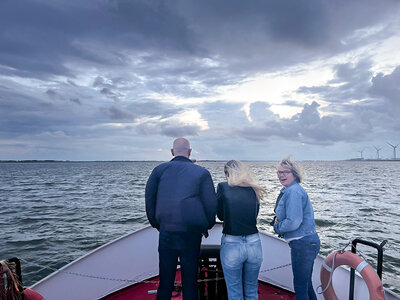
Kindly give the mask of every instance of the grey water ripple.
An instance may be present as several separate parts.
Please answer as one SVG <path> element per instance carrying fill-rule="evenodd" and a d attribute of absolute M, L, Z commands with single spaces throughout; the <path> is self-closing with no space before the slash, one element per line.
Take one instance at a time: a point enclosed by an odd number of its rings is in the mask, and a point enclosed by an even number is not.
<path fill-rule="evenodd" d="M 62 162 L 58 163 L 0 163 L 0 210 L 2 214 L 0 225 L 2 236 L 0 240 L 0 259 L 15 256 L 24 259 L 23 270 L 24 284 L 28 286 L 64 265 L 94 249 L 124 234 L 148 225 L 144 203 L 144 192 L 146 181 L 151 171 L 160 162 Z M 321 254 L 326 255 L 347 245 L 353 238 L 363 238 L 378 243 L 388 240 L 384 253 L 384 286 L 400 294 L 400 209 L 399 205 L 400 193 L 400 181 L 388 178 L 400 178 L 400 162 L 363 162 L 347 161 L 345 162 L 299 162 L 305 173 L 304 187 L 307 191 L 313 204 L 316 220 L 317 230 L 321 239 Z M 273 207 L 281 186 L 276 177 L 276 162 L 246 162 L 252 170 L 259 183 L 267 189 L 268 194 L 261 205 L 258 221 L 259 229 L 273 233 L 269 223 L 273 215 Z M 223 162 L 197 162 L 210 170 L 215 184 L 225 180 L 223 172 Z M 373 251 L 361 248 L 363 254 L 373 263 L 375 255 Z"/>

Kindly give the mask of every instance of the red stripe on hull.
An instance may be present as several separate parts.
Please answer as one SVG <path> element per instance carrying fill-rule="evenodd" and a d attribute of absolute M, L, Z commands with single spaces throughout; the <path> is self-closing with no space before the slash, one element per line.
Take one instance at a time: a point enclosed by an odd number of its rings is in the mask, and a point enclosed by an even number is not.
<path fill-rule="evenodd" d="M 149 291 L 156 291 L 158 287 L 158 277 L 154 277 L 146 281 L 155 281 L 153 282 L 139 283 L 114 293 L 101 299 L 104 300 L 129 300 L 133 299 L 138 300 L 156 300 L 156 294 L 149 294 Z M 295 298 L 294 294 L 279 288 L 271 286 L 266 283 L 259 281 L 258 294 L 259 292 L 259 300 L 294 300 Z M 174 292 L 171 300 L 182 300 L 182 293 L 178 292 Z M 181 277 L 180 270 L 177 270 L 176 281 L 180 281 Z"/>

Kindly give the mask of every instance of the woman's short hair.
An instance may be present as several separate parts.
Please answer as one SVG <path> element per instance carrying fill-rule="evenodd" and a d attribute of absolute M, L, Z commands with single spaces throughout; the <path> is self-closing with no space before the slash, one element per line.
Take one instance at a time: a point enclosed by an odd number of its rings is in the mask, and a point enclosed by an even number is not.
<path fill-rule="evenodd" d="M 303 175 L 301 170 L 297 163 L 292 161 L 291 161 L 290 157 L 289 157 L 282 159 L 282 161 L 280 162 L 280 166 L 287 168 L 289 168 L 294 176 L 296 178 L 297 182 L 301 183 L 303 179 Z"/>
<path fill-rule="evenodd" d="M 229 185 L 231 186 L 252 187 L 257 195 L 258 200 L 263 200 L 263 194 L 266 194 L 266 190 L 256 183 L 251 173 L 249 168 L 243 163 L 237 160 L 230 160 L 225 164 L 224 168 L 224 172 L 227 176 L 227 180 Z"/>

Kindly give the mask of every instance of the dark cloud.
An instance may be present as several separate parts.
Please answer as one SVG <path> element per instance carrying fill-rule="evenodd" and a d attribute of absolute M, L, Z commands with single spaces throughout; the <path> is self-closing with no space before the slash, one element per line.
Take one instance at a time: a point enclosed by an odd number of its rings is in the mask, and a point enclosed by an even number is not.
<path fill-rule="evenodd" d="M 0 136 L 4 138 L 17 138 L 23 136 L 38 135 L 47 132 L 63 132 L 66 134 L 74 136 L 80 136 L 85 134 L 85 128 L 99 124 L 109 120 L 101 116 L 89 107 L 82 104 L 78 98 L 70 98 L 67 102 L 59 95 L 58 91 L 52 90 L 48 90 L 42 93 L 31 94 L 29 90 L 17 85 L 7 88 L 0 86 L 0 93 L 2 96 L 0 99 Z"/>
<path fill-rule="evenodd" d="M 339 85 L 330 85 L 310 87 L 302 87 L 298 89 L 298 92 L 317 95 L 320 99 L 329 103 L 323 110 L 338 114 L 343 113 L 363 123 L 370 122 L 374 127 L 392 130 L 400 128 L 400 121 L 398 115 L 400 112 L 400 102 L 398 96 L 400 93 L 400 67 L 395 68 L 392 73 L 386 75 L 379 73 L 374 76 L 371 70 L 372 65 L 370 61 L 363 60 L 356 64 L 342 64 L 338 65 L 334 68 L 336 76 L 330 83 Z M 356 101 L 351 105 L 351 101 Z"/>
<path fill-rule="evenodd" d="M 125 91 L 127 86 L 131 88 L 133 87 L 132 84 L 128 84 L 129 80 L 128 78 L 125 79 L 118 76 L 110 77 L 110 78 L 103 76 L 97 76 L 94 80 L 92 85 L 95 90 L 102 95 L 116 102 L 124 99 L 123 91 Z"/>
<path fill-rule="evenodd" d="M 365 83 L 370 79 L 372 75 L 372 71 L 369 70 L 372 66 L 372 62 L 367 60 L 363 60 L 355 64 L 350 63 L 342 64 L 337 65 L 334 69 L 336 72 L 336 78 L 330 82 L 335 83 L 346 83 L 349 85 L 345 87 L 352 86 L 357 83 Z"/>
<path fill-rule="evenodd" d="M 314 124 L 320 123 L 322 135 L 316 135 L 317 131 L 313 130 L 308 132 L 310 135 L 314 131 L 313 139 L 329 139 L 332 141 L 358 141 L 368 137 L 371 139 L 384 133 L 393 132 L 400 130 L 400 120 L 398 116 L 400 113 L 400 102 L 398 96 L 400 93 L 400 67 L 395 68 L 393 72 L 386 75 L 379 73 L 374 76 L 371 70 L 372 65 L 371 61 L 364 60 L 354 64 L 341 64 L 334 67 L 336 77 L 329 83 L 330 85 L 310 87 L 301 87 L 298 92 L 317 95 L 320 99 L 330 104 L 321 110 L 331 113 L 330 115 L 322 118 L 320 122 Z M 305 137 L 308 134 L 301 132 Z"/>
<path fill-rule="evenodd" d="M 301 87 L 296 91 L 300 93 L 319 95 L 318 96 L 325 101 L 333 103 L 347 103 L 352 100 L 361 100 L 365 98 L 371 85 L 371 80 L 373 73 L 371 70 L 372 62 L 368 60 L 363 60 L 355 64 L 349 63 L 336 65 L 334 68 L 335 78 L 327 83 L 329 85 L 309 87 Z M 333 84 L 337 84 L 339 86 L 331 85 Z"/>
<path fill-rule="evenodd" d="M 118 95 L 114 92 L 107 88 L 102 88 L 100 91 L 100 93 L 104 95 L 113 99 L 118 100 Z"/>
<path fill-rule="evenodd" d="M 82 105 L 82 101 L 81 103 L 80 99 L 76 98 L 71 98 L 70 101 L 79 105 Z"/>
<path fill-rule="evenodd" d="M 325 43 L 331 39 L 331 33 L 329 32 L 330 24 L 329 7 L 318 1 L 288 1 L 291 3 L 273 2 L 269 2 L 265 10 L 267 14 L 265 17 L 267 28 L 274 40 L 301 45 L 307 48 L 311 48 Z"/>
<path fill-rule="evenodd" d="M 58 97 L 58 95 L 56 91 L 51 89 L 50 89 L 46 91 L 46 93 L 49 97 L 54 98 Z"/>
<path fill-rule="evenodd" d="M 187 28 L 182 22 L 182 18 L 176 15 L 174 11 L 162 3 L 155 5 L 142 1 L 98 1 L 89 5 L 75 1 L 70 5 L 60 2 L 55 5 L 49 2 L 29 1 L 18 2 L 5 0 L 0 3 L 0 56 L 0 64 L 12 67 L 21 75 L 38 76 L 48 74 L 58 74 L 71 75 L 70 70 L 64 66 L 66 61 L 86 61 L 94 64 L 121 65 L 125 62 L 123 57 L 117 49 L 134 49 L 138 50 L 165 49 L 172 49 L 184 52 L 191 45 L 185 40 L 190 38 Z M 111 55 L 97 55 L 109 51 Z"/>
<path fill-rule="evenodd" d="M 400 112 L 400 97 L 399 99 L 400 91 L 400 66 L 397 66 L 391 74 L 385 75 L 381 73 L 377 74 L 376 76 L 372 78 L 372 85 L 369 91 L 370 94 L 377 97 L 383 97 L 387 106 L 387 111 L 393 114 L 397 117 Z"/>
<path fill-rule="evenodd" d="M 93 84 L 94 87 L 107 88 L 112 88 L 115 86 L 112 84 L 112 80 L 104 78 L 103 76 L 97 76 L 94 81 Z"/>
<path fill-rule="evenodd" d="M 173 72 L 192 78 L 220 82 L 225 75 L 232 76 L 224 70 L 236 70 L 237 78 L 256 70 L 281 66 L 308 59 L 313 59 L 348 49 L 351 45 L 342 46 L 342 38 L 356 29 L 382 21 L 400 5 L 397 1 L 354 1 L 350 4 L 346 1 L 325 2 L 317 1 L 257 1 L 245 2 L 236 0 L 212 1 L 180 1 L 166 2 L 114 0 L 92 2 L 90 6 L 79 1 L 66 2 L 22 1 L 3 0 L 0 5 L 0 64 L 10 67 L 21 76 L 43 76 L 47 74 L 61 74 L 73 76 L 74 70 L 67 66 L 69 62 L 97 66 L 122 66 L 129 64 L 150 66 L 149 75 L 153 65 L 162 71 L 171 57 L 179 57 L 189 63 L 192 70 L 201 70 L 199 59 L 212 59 L 218 63 L 218 69 L 211 65 L 202 68 L 211 69 L 211 74 L 192 72 L 188 74 L 184 69 Z M 140 60 L 132 61 L 132 55 Z"/>
<path fill-rule="evenodd" d="M 355 120 L 354 117 L 347 117 L 335 115 L 331 116 L 321 116 L 318 110 L 319 105 L 316 101 L 311 104 L 305 104 L 301 113 L 295 115 L 289 119 L 270 119 L 264 122 L 264 124 L 257 126 L 248 126 L 238 130 L 243 138 L 255 140 L 267 140 L 273 137 L 279 137 L 289 140 L 301 142 L 309 144 L 327 145 L 340 141 L 352 142 L 362 140 L 372 127 L 368 119 L 364 120 L 360 119 Z"/>
<path fill-rule="evenodd" d="M 195 126 L 187 126 L 183 124 L 168 121 L 169 118 L 183 111 L 180 107 L 155 100 L 147 99 L 135 101 L 126 101 L 122 103 L 109 105 L 106 99 L 96 99 L 96 101 L 82 101 L 77 97 L 68 97 L 68 95 L 82 94 L 83 88 L 69 84 L 65 90 L 48 89 L 42 94 L 30 95 L 28 91 L 18 85 L 7 87 L 0 85 L 0 137 L 19 137 L 25 135 L 38 135 L 44 133 L 61 131 L 70 136 L 80 137 L 94 135 L 100 135 L 96 128 L 100 128 L 109 123 L 130 123 L 130 128 L 134 128 L 133 122 L 142 117 L 156 117 L 164 123 L 158 125 L 154 122 L 155 130 L 150 132 L 171 136 L 175 131 L 195 135 L 199 129 Z M 129 127 L 119 127 L 119 130 L 125 130 Z M 102 133 L 107 134 L 103 128 Z M 61 92 L 67 94 L 62 96 Z"/>
<path fill-rule="evenodd" d="M 376 24 L 388 17 L 394 7 L 398 8 L 399 3 L 394 1 L 384 3 L 380 2 L 368 1 L 371 5 L 366 5 L 365 1 L 354 1 L 350 3 L 343 1 L 326 2 L 316 1 L 253 1 L 249 2 L 225 0 L 221 1 L 181 2 L 187 22 L 191 24 L 199 47 L 205 49 L 210 57 L 217 57 L 222 64 L 229 65 L 229 69 L 241 72 L 246 65 L 246 72 L 269 68 L 278 68 L 288 64 L 324 57 L 347 50 L 352 47 L 351 43 L 343 44 L 343 38 L 357 29 Z"/>
<path fill-rule="evenodd" d="M 24 133 L 36 133 L 45 130 L 49 123 L 44 120 L 45 116 L 51 116 L 50 112 L 54 106 L 50 103 L 42 101 L 33 97 L 28 97 L 15 91 L 10 87 L 0 86 L 0 135 L 4 138 L 14 137 Z"/>
<path fill-rule="evenodd" d="M 109 116 L 111 120 L 116 121 L 125 121 L 132 122 L 135 118 L 135 116 L 131 113 L 127 111 L 121 109 L 114 106 L 111 107 L 106 109 L 103 109 Z"/>

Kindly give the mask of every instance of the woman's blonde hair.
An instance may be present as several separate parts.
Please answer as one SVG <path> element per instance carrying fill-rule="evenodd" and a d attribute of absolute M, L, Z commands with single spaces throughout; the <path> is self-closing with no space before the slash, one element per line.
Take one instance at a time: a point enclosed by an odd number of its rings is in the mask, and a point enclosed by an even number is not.
<path fill-rule="evenodd" d="M 295 178 L 296 178 L 297 182 L 301 183 L 303 179 L 303 175 L 301 170 L 297 163 L 291 161 L 290 156 L 289 157 L 282 159 L 281 163 L 280 161 L 280 166 L 285 167 L 290 169 Z"/>
<path fill-rule="evenodd" d="M 263 199 L 263 195 L 267 193 L 265 189 L 256 183 L 249 169 L 246 165 L 241 162 L 237 160 L 230 160 L 225 164 L 224 168 L 224 172 L 227 176 L 227 181 L 230 186 L 251 187 L 253 188 L 256 194 L 259 201 Z"/>

